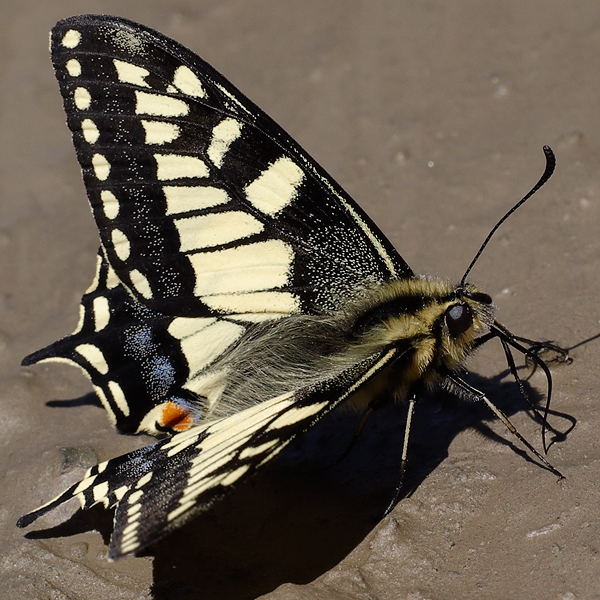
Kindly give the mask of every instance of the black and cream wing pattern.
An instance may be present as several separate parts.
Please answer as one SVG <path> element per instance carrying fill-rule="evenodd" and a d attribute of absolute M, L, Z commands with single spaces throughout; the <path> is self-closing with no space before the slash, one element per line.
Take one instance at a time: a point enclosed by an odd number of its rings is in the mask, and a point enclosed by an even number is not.
<path fill-rule="evenodd" d="M 360 357 L 353 364 L 331 365 L 321 376 L 290 373 L 294 360 L 285 354 L 291 339 L 311 357 L 310 330 L 302 332 L 303 317 L 325 315 L 368 286 L 413 275 L 409 267 L 358 205 L 271 119 L 203 60 L 176 42 L 155 31 L 122 18 L 85 15 L 60 21 L 51 33 L 51 54 L 87 193 L 100 236 L 96 278 L 81 300 L 79 325 L 73 334 L 25 358 L 24 365 L 45 361 L 67 361 L 84 369 L 116 427 L 123 432 L 167 432 L 173 435 L 150 446 L 92 468 L 82 482 L 20 521 L 23 526 L 63 501 L 77 496 L 85 508 L 97 503 L 116 508 L 111 557 L 138 551 L 210 504 L 278 453 L 289 441 L 373 377 L 403 351 L 401 347 Z M 282 376 L 271 376 L 280 359 Z"/>
<path fill-rule="evenodd" d="M 118 429 L 129 432 L 185 427 L 189 423 L 188 404 L 201 395 L 210 406 L 216 400 L 209 366 L 244 335 L 250 325 L 297 314 L 313 314 L 330 309 L 367 281 L 378 282 L 411 274 L 410 268 L 356 203 L 286 133 L 215 70 L 186 48 L 157 32 L 121 18 L 101 16 L 79 16 L 59 22 L 51 34 L 52 58 L 84 181 L 101 240 L 96 280 L 82 300 L 80 325 L 72 335 L 26 358 L 27 365 L 44 360 L 69 360 L 85 370 Z"/>

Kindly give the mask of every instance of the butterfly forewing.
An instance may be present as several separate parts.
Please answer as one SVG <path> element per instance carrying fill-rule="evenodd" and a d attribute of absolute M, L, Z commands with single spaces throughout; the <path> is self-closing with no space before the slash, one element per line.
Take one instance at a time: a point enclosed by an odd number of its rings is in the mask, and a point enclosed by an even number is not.
<path fill-rule="evenodd" d="M 357 284 L 410 273 L 410 269 L 356 204 L 268 117 L 198 57 L 175 42 L 155 32 L 120 19 L 103 17 L 79 17 L 59 23 L 52 33 L 52 55 L 77 153 L 107 259 L 121 280 L 144 305 L 176 316 L 212 316 L 216 314 L 286 314 L 331 308 L 336 299 L 353 290 Z"/>

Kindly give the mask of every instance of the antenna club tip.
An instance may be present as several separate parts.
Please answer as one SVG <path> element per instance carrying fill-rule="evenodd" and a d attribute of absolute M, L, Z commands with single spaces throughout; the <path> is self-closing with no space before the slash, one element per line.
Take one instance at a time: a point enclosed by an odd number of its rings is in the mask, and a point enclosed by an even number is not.
<path fill-rule="evenodd" d="M 553 167 L 556 163 L 556 158 L 554 153 L 550 146 L 546 145 L 543 146 L 543 151 L 546 157 L 546 159 L 548 163 L 553 165 Z"/>
<path fill-rule="evenodd" d="M 480 247 L 477 253 L 469 265 L 461 280 L 461 286 L 464 285 L 467 277 L 491 238 L 503 222 L 524 203 L 538 190 L 545 184 L 552 175 L 556 165 L 556 161 L 554 153 L 548 145 L 544 145 L 543 149 L 546 159 L 546 166 L 544 172 L 539 180 L 533 188 L 500 219 L 492 229 Z"/>
<path fill-rule="evenodd" d="M 545 172 L 540 181 L 536 187 L 538 189 L 548 180 L 554 171 L 556 164 L 556 158 L 554 153 L 549 145 L 544 145 L 543 149 L 546 159 L 546 168 Z"/>

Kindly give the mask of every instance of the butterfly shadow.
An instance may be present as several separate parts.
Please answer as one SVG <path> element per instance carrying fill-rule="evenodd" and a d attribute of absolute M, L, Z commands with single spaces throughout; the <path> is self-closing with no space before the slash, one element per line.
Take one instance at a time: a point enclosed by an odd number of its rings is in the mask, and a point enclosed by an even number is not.
<path fill-rule="evenodd" d="M 147 553 L 154 556 L 154 592 L 156 600 L 187 599 L 202 597 L 224 600 L 248 600 L 269 592 L 284 583 L 306 584 L 336 565 L 356 547 L 381 519 L 394 494 L 398 479 L 407 407 L 389 403 L 374 412 L 363 428 L 359 437 L 352 441 L 360 417 L 342 407 L 329 415 L 310 431 L 302 435 L 256 477 L 184 527 L 165 538 Z M 527 460 L 534 462 L 513 440 L 496 435 L 486 423 L 495 419 L 484 404 L 465 401 L 444 392 L 438 392 L 418 404 L 410 439 L 409 463 L 399 501 L 414 490 L 447 457 L 450 443 L 463 429 L 476 428 L 484 435 L 512 447 Z M 507 416 L 523 410 L 524 402 L 515 383 L 503 383 L 499 394 L 498 385 L 505 373 L 491 379 L 469 375 L 469 383 L 488 393 Z M 531 399 L 539 401 L 540 397 L 525 383 Z"/>
<path fill-rule="evenodd" d="M 153 558 L 153 593 L 156 600 L 191 600 L 199 597 L 223 600 L 250 600 L 267 593 L 284 583 L 306 584 L 336 565 L 360 543 L 382 518 L 395 492 L 400 470 L 400 460 L 407 408 L 390 402 L 379 407 L 366 422 L 358 437 L 354 438 L 360 416 L 341 407 L 328 415 L 315 427 L 295 440 L 255 477 L 183 527 L 175 531 L 145 552 Z M 513 440 L 496 434 L 488 425 L 494 418 L 485 404 L 466 401 L 440 390 L 418 403 L 410 435 L 409 464 L 398 501 L 411 494 L 447 456 L 450 443 L 463 430 L 473 427 L 486 436 L 511 447 L 528 461 L 535 462 Z M 28 533 L 30 539 L 70 536 L 94 529 L 100 532 L 108 545 L 112 528 L 112 513 L 99 507 L 86 511 L 78 511 L 66 522 L 49 529 Z M 511 416 L 525 408 L 516 383 L 499 382 L 507 375 L 502 373 L 492 379 L 469 374 L 469 383 L 485 392 L 506 415 Z M 530 399 L 538 401 L 542 398 L 525 382 Z"/>
<path fill-rule="evenodd" d="M 91 392 L 79 397 L 70 399 L 62 399 L 50 400 L 45 403 L 47 407 L 60 408 L 68 408 L 86 406 L 94 406 L 102 409 L 102 404 L 96 393 Z"/>

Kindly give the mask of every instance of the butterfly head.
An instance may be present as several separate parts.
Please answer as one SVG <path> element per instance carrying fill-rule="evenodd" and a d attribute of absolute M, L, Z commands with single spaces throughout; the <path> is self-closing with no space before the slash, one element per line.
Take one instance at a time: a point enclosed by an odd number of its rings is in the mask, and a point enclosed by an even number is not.
<path fill-rule="evenodd" d="M 388 347 L 396 345 L 403 352 L 396 368 L 404 384 L 412 384 L 418 380 L 428 385 L 436 383 L 444 374 L 459 369 L 476 347 L 478 338 L 487 334 L 493 322 L 495 309 L 491 297 L 472 284 L 451 285 L 447 282 L 431 278 L 417 277 L 390 282 L 378 288 L 368 302 L 369 308 L 364 309 L 354 324 L 360 345 Z"/>

